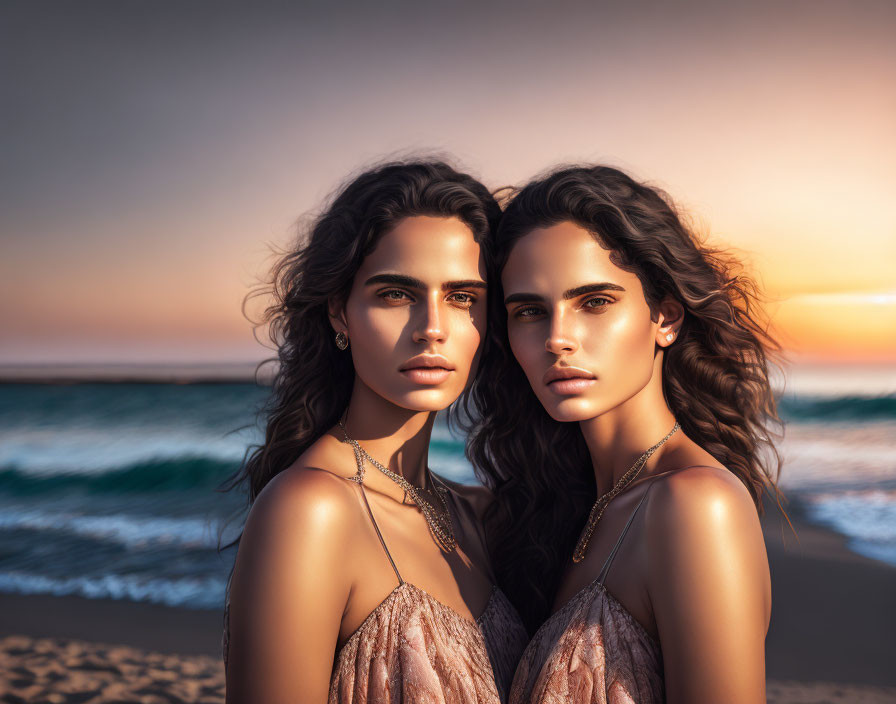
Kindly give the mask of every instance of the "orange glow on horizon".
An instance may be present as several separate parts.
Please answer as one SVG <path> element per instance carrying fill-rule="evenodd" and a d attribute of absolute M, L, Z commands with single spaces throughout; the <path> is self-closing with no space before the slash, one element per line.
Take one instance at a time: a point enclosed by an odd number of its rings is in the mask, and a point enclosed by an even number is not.
<path fill-rule="evenodd" d="M 896 292 L 881 293 L 815 294 L 794 297 L 780 304 L 772 319 L 774 327 L 785 349 L 801 356 L 830 361 L 846 360 L 872 362 L 896 362 Z"/>

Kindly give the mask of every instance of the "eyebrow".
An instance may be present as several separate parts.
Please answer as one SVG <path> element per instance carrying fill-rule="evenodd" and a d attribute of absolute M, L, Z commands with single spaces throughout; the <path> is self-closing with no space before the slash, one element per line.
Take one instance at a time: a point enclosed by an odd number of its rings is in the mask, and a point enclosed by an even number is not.
<path fill-rule="evenodd" d="M 427 289 L 426 283 L 419 279 L 405 275 L 393 274 L 379 274 L 373 276 L 366 280 L 365 285 L 384 284 L 389 284 L 419 289 Z M 446 291 L 463 288 L 487 289 L 487 285 L 484 281 L 476 279 L 443 282 L 441 288 Z"/>
<path fill-rule="evenodd" d="M 608 282 L 588 284 L 567 290 L 563 295 L 563 300 L 568 300 L 585 294 L 606 291 L 616 291 L 623 292 L 626 290 L 621 286 Z M 504 301 L 505 305 L 520 302 L 543 301 L 544 297 L 534 293 L 515 293 L 506 297 Z"/>

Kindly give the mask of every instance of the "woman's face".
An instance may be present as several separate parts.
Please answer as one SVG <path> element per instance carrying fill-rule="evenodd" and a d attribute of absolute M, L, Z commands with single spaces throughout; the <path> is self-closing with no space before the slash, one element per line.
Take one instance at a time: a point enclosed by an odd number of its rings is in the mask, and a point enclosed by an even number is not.
<path fill-rule="evenodd" d="M 610 252 L 601 247 L 590 232 L 570 221 L 534 230 L 514 244 L 502 274 L 511 348 L 539 400 L 554 419 L 567 422 L 594 418 L 618 407 L 645 387 L 653 375 L 656 344 L 661 337 L 665 343 L 666 330 L 659 331 L 663 320 L 653 321 L 639 280 L 635 274 L 622 270 L 611 261 Z"/>
<path fill-rule="evenodd" d="M 443 410 L 458 398 L 474 371 L 486 326 L 486 288 L 484 259 L 470 228 L 457 218 L 414 216 L 405 218 L 381 238 L 374 251 L 365 259 L 356 275 L 342 313 L 333 318 L 334 327 L 347 333 L 357 378 L 380 396 L 401 407 L 419 411 Z"/>

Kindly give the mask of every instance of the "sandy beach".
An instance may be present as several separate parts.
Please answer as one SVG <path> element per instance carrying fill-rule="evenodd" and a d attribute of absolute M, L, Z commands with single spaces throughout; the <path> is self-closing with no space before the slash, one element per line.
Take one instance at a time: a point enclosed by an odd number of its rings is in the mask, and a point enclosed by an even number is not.
<path fill-rule="evenodd" d="M 221 614 L 211 611 L 188 610 L 122 601 L 92 600 L 75 597 L 0 595 L 0 702 L 53 702 L 65 704 L 202 702 L 224 702 L 224 675 L 220 655 Z M 774 606 L 767 644 L 768 702 L 775 704 L 866 703 L 896 702 L 896 673 L 891 660 L 896 649 L 895 568 L 850 552 L 842 535 L 803 522 L 798 505 L 788 507 L 800 541 L 775 510 L 763 519 L 772 573 Z"/>

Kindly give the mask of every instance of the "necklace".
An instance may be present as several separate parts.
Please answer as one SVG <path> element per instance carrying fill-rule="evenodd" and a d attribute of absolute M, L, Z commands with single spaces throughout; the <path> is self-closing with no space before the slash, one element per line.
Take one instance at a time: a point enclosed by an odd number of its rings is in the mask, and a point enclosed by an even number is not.
<path fill-rule="evenodd" d="M 664 438 L 644 452 L 608 492 L 597 498 L 589 514 L 588 519 L 578 541 L 573 556 L 573 563 L 579 563 L 584 558 L 590 539 L 609 502 L 634 480 L 649 459 L 680 427 L 677 420 L 672 429 Z"/>
<path fill-rule="evenodd" d="M 403 489 L 406 495 L 410 496 L 412 501 L 421 511 L 437 544 L 445 552 L 452 552 L 456 547 L 456 542 L 451 521 L 450 514 L 445 496 L 447 489 L 434 485 L 433 493 L 437 496 L 442 506 L 442 511 L 438 510 L 428 501 L 421 496 L 420 491 L 426 490 L 422 487 L 416 487 L 399 474 L 392 471 L 369 455 L 358 442 L 347 434 L 343 420 L 339 420 L 339 424 L 344 436 L 343 442 L 350 444 L 353 448 L 359 473 L 352 480 L 361 484 L 364 477 L 364 460 L 368 461 L 381 472 Z"/>

